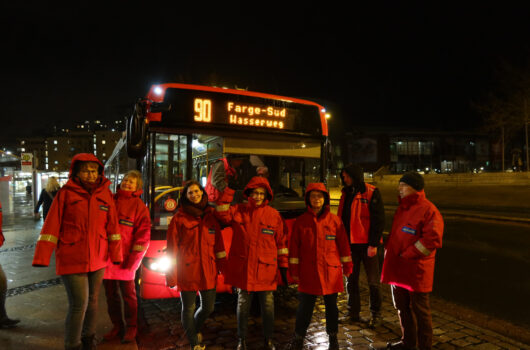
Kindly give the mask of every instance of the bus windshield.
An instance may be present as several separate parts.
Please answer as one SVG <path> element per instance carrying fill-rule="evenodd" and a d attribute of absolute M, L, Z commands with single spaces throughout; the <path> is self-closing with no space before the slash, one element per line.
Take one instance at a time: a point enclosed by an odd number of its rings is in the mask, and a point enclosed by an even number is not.
<path fill-rule="evenodd" d="M 234 203 L 239 203 L 245 201 L 243 190 L 253 176 L 267 176 L 274 193 L 274 198 L 270 204 L 284 215 L 298 216 L 305 208 L 303 194 L 308 183 L 319 181 L 321 172 L 320 163 L 321 146 L 319 142 L 298 140 L 284 141 L 215 136 L 201 134 L 181 135 L 157 133 L 152 136 L 153 158 L 154 170 L 152 185 L 152 203 L 154 210 L 154 224 L 160 229 L 166 227 L 173 213 L 175 203 L 178 202 L 179 191 L 185 180 L 190 178 L 199 180 L 204 187 L 207 183 L 209 172 L 213 165 L 224 157 L 233 159 L 234 168 L 237 174 L 229 186 L 235 190 Z M 187 161 L 191 155 L 191 162 Z"/>

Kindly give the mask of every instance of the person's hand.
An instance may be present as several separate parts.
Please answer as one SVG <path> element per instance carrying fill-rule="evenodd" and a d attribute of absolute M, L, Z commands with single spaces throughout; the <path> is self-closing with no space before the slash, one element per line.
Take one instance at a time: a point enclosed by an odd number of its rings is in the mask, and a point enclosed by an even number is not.
<path fill-rule="evenodd" d="M 377 253 L 377 247 L 368 246 L 367 251 L 367 256 L 370 257 L 374 257 Z"/>
<path fill-rule="evenodd" d="M 344 262 L 343 265 L 342 270 L 343 268 L 343 274 L 346 276 L 348 276 L 352 274 L 353 270 L 353 263 L 351 262 Z"/>

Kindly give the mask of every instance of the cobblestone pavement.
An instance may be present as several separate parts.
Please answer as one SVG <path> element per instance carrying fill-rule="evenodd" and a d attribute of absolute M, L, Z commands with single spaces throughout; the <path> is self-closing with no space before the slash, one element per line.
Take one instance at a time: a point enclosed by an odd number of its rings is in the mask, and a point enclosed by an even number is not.
<path fill-rule="evenodd" d="M 479 349 L 483 350 L 506 349 L 530 349 L 529 346 L 482 328 L 439 311 L 433 311 L 434 349 Z M 148 300 L 142 304 L 144 327 L 144 331 L 138 336 L 138 348 L 147 350 L 156 349 L 185 349 L 190 347 L 180 323 L 180 303 L 178 299 Z M 340 349 L 369 349 L 371 342 L 376 346 L 384 346 L 387 341 L 398 340 L 401 334 L 397 313 L 392 304 L 389 292 L 385 290 L 383 297 L 383 324 L 375 329 L 369 329 L 363 324 L 353 324 L 347 319 L 346 294 L 340 294 L 338 299 L 340 319 L 339 334 Z M 203 331 L 203 339 L 207 349 L 235 349 L 237 345 L 237 327 L 235 313 L 235 296 L 227 294 L 218 295 L 215 311 L 205 325 Z M 275 296 L 276 303 L 275 338 L 278 349 L 282 349 L 289 341 L 294 331 L 295 315 L 297 304 L 295 287 L 278 291 Z M 305 349 L 328 349 L 328 340 L 325 328 L 325 311 L 322 298 L 318 298 L 317 303 L 305 342 Z M 263 345 L 263 340 L 260 316 L 250 317 L 247 344 L 250 349 L 260 349 Z M 368 289 L 364 286 L 361 300 L 368 301 Z M 365 301 L 361 315 L 369 316 L 368 305 Z"/>

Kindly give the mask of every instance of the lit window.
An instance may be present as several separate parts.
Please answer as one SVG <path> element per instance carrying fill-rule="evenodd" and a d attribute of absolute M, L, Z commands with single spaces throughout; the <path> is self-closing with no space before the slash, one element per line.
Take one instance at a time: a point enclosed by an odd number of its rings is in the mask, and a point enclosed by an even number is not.
<path fill-rule="evenodd" d="M 106 144 L 106 141 L 104 140 L 102 140 L 102 144 Z"/>
<path fill-rule="evenodd" d="M 25 141 L 23 139 L 21 142 L 21 145 L 25 145 Z"/>
<path fill-rule="evenodd" d="M 21 151 L 24 152 L 25 152 L 25 148 L 21 148 Z"/>
<path fill-rule="evenodd" d="M 52 143 L 57 144 L 57 140 L 53 140 L 55 141 Z"/>

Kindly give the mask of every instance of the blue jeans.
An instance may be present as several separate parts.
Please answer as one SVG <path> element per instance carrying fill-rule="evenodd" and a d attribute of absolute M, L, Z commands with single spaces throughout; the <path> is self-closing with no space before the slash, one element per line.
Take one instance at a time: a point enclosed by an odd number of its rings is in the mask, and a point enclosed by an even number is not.
<path fill-rule="evenodd" d="M 255 293 L 258 296 L 261 310 L 263 329 L 264 337 L 267 339 L 272 339 L 274 318 L 274 298 L 273 291 L 262 291 L 250 292 L 240 289 L 238 294 L 237 313 L 238 333 L 238 337 L 242 339 L 246 338 L 248 327 L 248 321 L 249 313 L 252 302 L 252 298 Z"/>
<path fill-rule="evenodd" d="M 317 296 L 300 292 L 299 291 L 298 300 L 299 298 L 299 303 L 296 314 L 295 333 L 301 337 L 305 337 L 313 312 Z M 326 332 L 330 335 L 336 335 L 338 331 L 338 314 L 337 299 L 338 293 L 326 295 L 323 296 L 325 306 L 326 326 Z"/>
<path fill-rule="evenodd" d="M 105 268 L 99 270 L 87 273 L 61 275 L 67 293 L 69 305 L 65 325 L 65 347 L 75 347 L 81 345 L 81 337 L 85 337 L 95 335 L 97 318 L 97 307 L 99 293 L 102 282 Z"/>
<path fill-rule="evenodd" d="M 216 290 L 214 289 L 199 291 L 200 299 L 200 306 L 195 312 L 197 291 L 180 291 L 182 305 L 181 320 L 184 330 L 192 348 L 198 344 L 197 334 L 202 327 L 205 321 L 213 311 L 216 298 Z"/>

